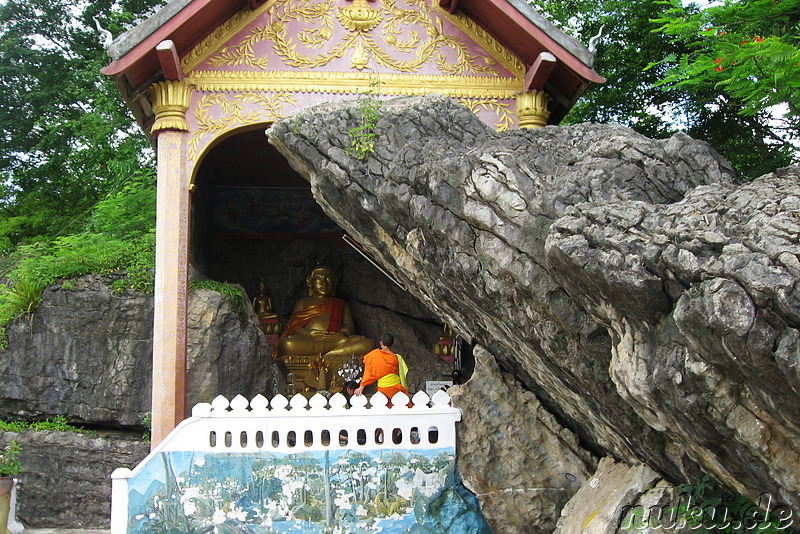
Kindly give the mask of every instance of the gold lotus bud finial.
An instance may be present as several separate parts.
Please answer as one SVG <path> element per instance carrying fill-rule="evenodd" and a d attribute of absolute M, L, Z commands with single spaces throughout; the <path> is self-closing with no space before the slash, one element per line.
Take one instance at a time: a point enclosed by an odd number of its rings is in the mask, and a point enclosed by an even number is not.
<path fill-rule="evenodd" d="M 538 128 L 546 126 L 550 113 L 548 106 L 552 98 L 543 91 L 532 90 L 519 92 L 516 96 L 517 110 L 519 128 Z"/>
<path fill-rule="evenodd" d="M 338 18 L 341 24 L 350 31 L 357 31 L 366 32 L 371 30 L 380 23 L 381 15 L 381 11 L 368 6 L 367 0 L 353 0 L 352 6 L 340 9 L 338 13 Z"/>
<path fill-rule="evenodd" d="M 190 84 L 185 81 L 174 81 L 166 80 L 153 84 L 150 88 L 152 99 L 152 107 L 155 114 L 155 121 L 151 129 L 153 133 L 163 130 L 171 130 L 188 131 L 189 128 L 185 118 L 185 113 L 188 108 L 192 89 Z"/>

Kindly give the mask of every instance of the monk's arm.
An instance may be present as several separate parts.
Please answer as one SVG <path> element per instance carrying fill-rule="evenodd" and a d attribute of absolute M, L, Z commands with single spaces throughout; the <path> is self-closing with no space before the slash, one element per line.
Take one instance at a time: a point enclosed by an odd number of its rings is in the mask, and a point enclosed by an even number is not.
<path fill-rule="evenodd" d="M 372 359 L 369 354 L 364 356 L 364 374 L 362 378 L 360 387 L 354 391 L 354 396 L 360 396 L 363 392 L 365 387 L 377 381 L 381 376 L 376 371 L 373 357 Z"/>

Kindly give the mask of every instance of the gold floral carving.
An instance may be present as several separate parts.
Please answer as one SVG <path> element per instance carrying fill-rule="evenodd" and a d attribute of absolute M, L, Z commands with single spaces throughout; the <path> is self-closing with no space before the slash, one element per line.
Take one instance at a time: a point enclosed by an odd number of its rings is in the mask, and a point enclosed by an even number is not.
<path fill-rule="evenodd" d="M 492 126 L 498 131 L 503 131 L 513 129 L 515 124 L 514 114 L 511 112 L 509 102 L 502 102 L 497 99 L 477 98 L 461 98 L 458 102 L 471 110 L 476 116 L 480 116 L 480 111 L 487 111 L 491 113 L 495 113 L 498 119 Z"/>
<path fill-rule="evenodd" d="M 526 71 L 526 66 L 520 59 L 509 51 L 490 34 L 483 29 L 472 19 L 460 12 L 451 15 L 439 7 L 439 13 L 470 37 L 483 48 L 488 51 L 501 62 L 501 64 L 517 77 L 524 78 Z"/>
<path fill-rule="evenodd" d="M 294 104 L 296 101 L 294 97 L 286 93 L 266 94 L 250 91 L 233 95 L 221 94 L 211 94 L 203 96 L 200 100 L 195 110 L 195 117 L 196 127 L 189 142 L 188 160 L 193 160 L 197 157 L 201 139 L 208 134 L 215 136 L 240 126 L 244 126 L 264 122 L 271 122 L 282 117 L 282 109 L 285 104 Z"/>
<path fill-rule="evenodd" d="M 258 11 L 254 12 L 247 9 L 243 9 L 213 31 L 180 60 L 185 74 L 188 73 L 195 68 L 210 55 L 216 51 L 222 43 L 228 42 L 237 33 L 259 13 L 264 10 L 269 3 L 265 3 Z M 229 49 L 223 49 L 220 53 L 229 53 Z"/>
<path fill-rule="evenodd" d="M 381 66 L 402 72 L 414 73 L 432 60 L 444 74 L 455 75 L 468 74 L 488 76 L 499 76 L 495 60 L 489 56 L 471 54 L 466 44 L 456 37 L 443 34 L 443 11 L 431 7 L 428 0 L 404 0 L 413 9 L 406 9 L 394 0 L 382 0 L 373 8 L 364 0 L 355 0 L 351 6 L 337 8 L 332 1 L 313 3 L 306 0 L 278 0 L 265 4 L 271 21 L 255 28 L 237 45 L 224 48 L 207 59 L 212 67 L 247 65 L 254 69 L 266 69 L 266 57 L 257 57 L 253 47 L 260 42 L 267 41 L 286 66 L 309 69 L 326 65 L 350 52 L 351 68 L 365 69 L 372 58 Z M 197 67 L 202 52 L 209 53 L 223 37 L 231 38 L 235 28 L 242 29 L 245 25 L 243 18 L 223 29 L 216 31 L 184 60 L 184 69 Z M 479 31 L 474 27 L 469 32 L 490 46 L 492 53 L 502 52 L 501 62 L 510 64 L 509 54 L 485 32 Z M 515 64 L 514 75 L 521 76 L 525 69 Z M 319 53 L 309 53 L 314 49 L 323 50 Z M 404 55 L 405 59 L 398 59 L 397 53 Z M 254 20 L 251 12 L 248 20 Z M 262 13 L 263 8 L 253 13 Z"/>
<path fill-rule="evenodd" d="M 362 72 L 278 71 L 250 71 L 246 72 L 232 71 L 194 71 L 189 79 L 198 91 L 212 92 L 261 91 L 280 91 L 334 94 L 361 94 L 377 76 L 373 73 Z M 522 90 L 522 81 L 516 78 L 504 77 L 429 75 L 391 74 L 380 74 L 381 90 L 384 94 L 405 95 L 418 95 L 436 92 L 451 97 L 498 98 L 513 98 L 514 94 Z"/>
<path fill-rule="evenodd" d="M 347 29 L 353 31 L 360 31 L 364 32 L 369 31 L 379 24 L 382 14 L 380 10 L 370 8 L 366 0 L 354 0 L 351 6 L 338 10 L 337 15 L 340 22 Z"/>

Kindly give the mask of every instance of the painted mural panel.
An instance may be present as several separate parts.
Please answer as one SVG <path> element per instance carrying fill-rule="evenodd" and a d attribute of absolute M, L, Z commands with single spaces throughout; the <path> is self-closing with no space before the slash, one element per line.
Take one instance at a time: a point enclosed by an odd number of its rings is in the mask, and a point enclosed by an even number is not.
<path fill-rule="evenodd" d="M 209 453 L 193 451 L 162 452 L 155 456 L 129 481 L 128 532 L 191 533 L 196 532 L 274 534 L 302 533 L 315 534 L 354 534 L 371 533 L 400 534 L 466 533 L 487 534 L 491 532 L 480 511 L 476 499 L 460 485 L 455 467 L 455 451 L 451 447 L 429 450 L 392 449 L 364 451 L 346 449 L 298 453 Z"/>

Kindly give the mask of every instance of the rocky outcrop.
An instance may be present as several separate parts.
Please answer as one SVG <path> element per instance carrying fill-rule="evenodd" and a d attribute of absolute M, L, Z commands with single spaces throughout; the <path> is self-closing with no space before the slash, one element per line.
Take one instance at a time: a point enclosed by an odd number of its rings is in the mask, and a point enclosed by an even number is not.
<path fill-rule="evenodd" d="M 634 202 L 602 206 L 602 211 L 584 204 L 575 207 L 556 222 L 545 246 L 548 262 L 555 280 L 572 286 L 571 294 L 594 318 L 606 325 L 612 336 L 612 357 L 608 371 L 619 393 L 649 425 L 683 447 L 685 452 L 727 485 L 755 499 L 764 490 L 800 508 L 800 448 L 797 441 L 800 422 L 800 353 L 798 341 L 800 255 L 800 168 L 769 175 L 741 187 L 725 184 L 697 187 L 678 202 L 665 206 Z"/>
<path fill-rule="evenodd" d="M 143 427 L 143 421 L 150 408 L 152 369 L 153 295 L 129 290 L 119 293 L 112 289 L 113 278 L 90 276 L 75 281 L 71 290 L 58 285 L 45 288 L 42 303 L 32 316 L 17 320 L 8 328 L 8 348 L 0 353 L 0 419 L 40 420 L 63 414 L 71 423 L 106 428 Z M 190 293 L 188 310 L 187 373 L 188 405 L 210 401 L 219 394 L 231 397 L 238 393 L 254 396 L 259 393 L 270 395 L 276 390 L 278 379 L 265 339 L 254 322 L 242 316 L 247 312 L 234 309 L 231 300 L 212 290 L 195 290 Z"/>
<path fill-rule="evenodd" d="M 14 440 L 20 445 L 23 470 L 18 476 L 17 497 L 17 518 L 28 528 L 60 527 L 77 528 L 109 528 L 111 485 L 110 474 L 118 467 L 134 467 L 149 453 L 150 443 L 139 439 L 55 431 L 0 432 L 0 448 Z"/>
<path fill-rule="evenodd" d="M 574 434 L 561 426 L 532 393 L 518 386 L 512 376 L 501 371 L 489 353 L 478 346 L 476 353 L 476 379 L 468 381 L 464 386 L 449 389 L 453 401 L 462 411 L 462 420 L 458 426 L 459 438 L 458 448 L 459 470 L 465 484 L 478 498 L 495 534 L 522 532 L 535 534 L 551 532 L 562 508 L 593 472 L 596 460 L 580 446 Z"/>
<path fill-rule="evenodd" d="M 580 489 L 573 499 L 563 508 L 554 534 L 570 534 L 574 533 L 589 534 L 616 534 L 627 508 L 660 479 L 659 475 L 645 465 L 640 464 L 631 467 L 615 462 L 607 456 L 599 462 L 597 471 Z"/>
<path fill-rule="evenodd" d="M 435 95 L 384 102 L 375 131 L 375 152 L 363 162 L 350 156 L 347 132 L 359 122 L 359 102 L 317 105 L 271 127 L 268 138 L 312 184 L 312 191 L 324 210 L 437 314 L 485 350 L 501 370 L 515 377 L 515 387 L 533 393 L 539 401 L 518 409 L 533 414 L 542 408 L 594 456 L 613 456 L 632 465 L 644 463 L 671 482 L 697 479 L 703 470 L 753 499 L 768 491 L 800 512 L 800 439 L 798 353 L 798 247 L 800 187 L 796 168 L 738 186 L 728 164 L 706 145 L 681 134 L 664 141 L 651 140 L 619 126 L 589 124 L 494 133 L 464 108 Z M 467 440 L 480 442 L 484 449 L 501 450 L 507 439 L 484 409 L 475 431 L 458 446 L 469 451 Z M 460 406 L 477 406 L 488 397 L 476 373 L 475 390 L 455 395 Z M 514 449 L 490 460 L 482 472 L 498 469 L 520 450 Z M 485 487 L 480 472 L 464 475 L 467 487 Z M 536 519 L 535 505 L 522 508 Z M 507 510 L 500 510 L 493 521 L 499 524 Z"/>

